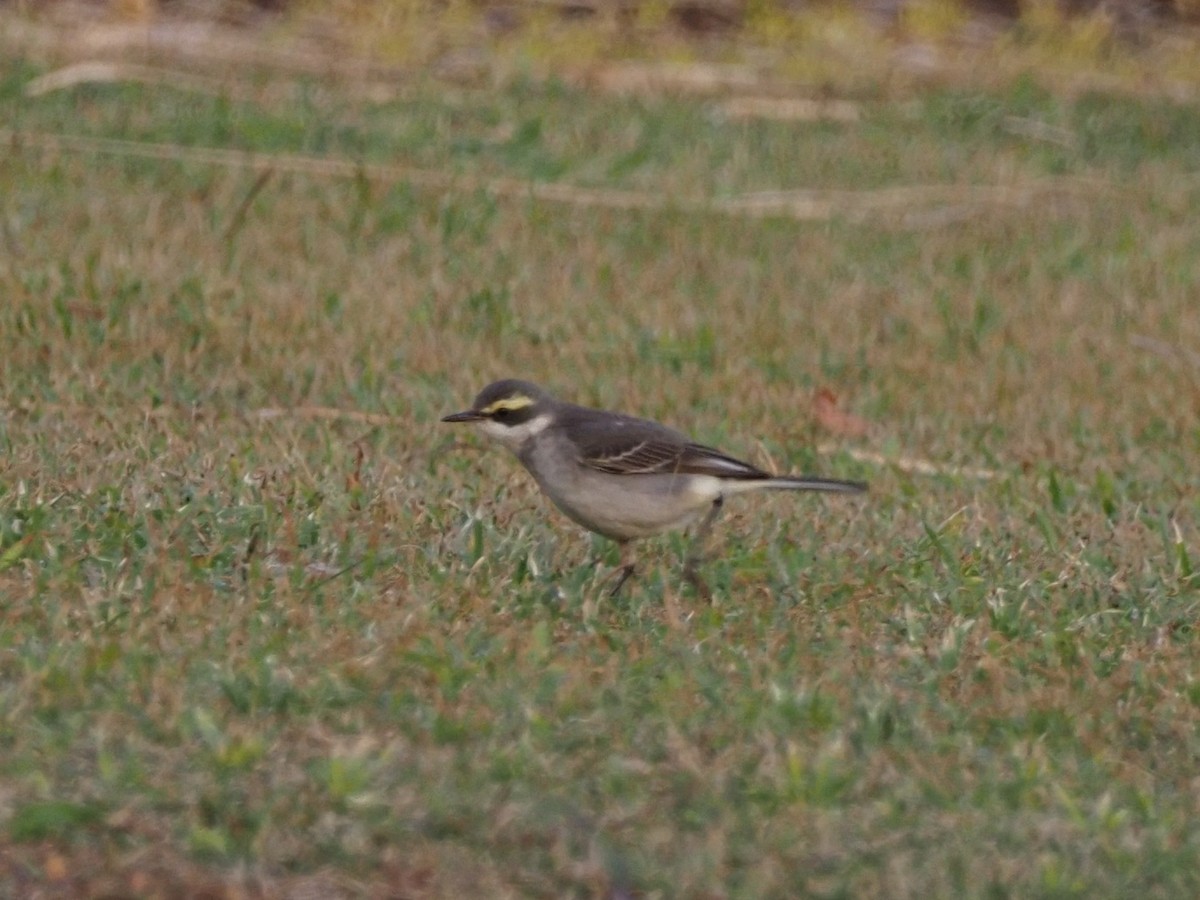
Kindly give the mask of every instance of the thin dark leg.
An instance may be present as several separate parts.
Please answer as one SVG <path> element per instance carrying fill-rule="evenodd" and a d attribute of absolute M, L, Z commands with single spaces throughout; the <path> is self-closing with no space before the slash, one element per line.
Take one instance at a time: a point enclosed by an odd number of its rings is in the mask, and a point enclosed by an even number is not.
<path fill-rule="evenodd" d="M 707 599 L 711 599 L 711 592 L 698 571 L 699 566 L 704 560 L 704 545 L 714 522 L 723 507 L 723 497 L 719 496 L 713 502 L 710 509 L 697 529 L 692 544 L 685 562 L 683 574 L 686 581 L 694 587 L 699 594 Z"/>
<path fill-rule="evenodd" d="M 610 592 L 610 597 L 616 597 L 624 585 L 634 573 L 636 568 L 633 558 L 633 551 L 632 544 L 628 541 L 619 543 L 621 562 L 619 568 L 608 577 L 615 578 L 616 582 Z"/>

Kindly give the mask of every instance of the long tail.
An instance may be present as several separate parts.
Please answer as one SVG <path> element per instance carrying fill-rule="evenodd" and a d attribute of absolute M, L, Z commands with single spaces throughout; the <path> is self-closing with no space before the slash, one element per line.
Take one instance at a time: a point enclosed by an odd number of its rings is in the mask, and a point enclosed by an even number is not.
<path fill-rule="evenodd" d="M 860 493 L 868 490 L 868 483 L 862 482 L 815 477 L 793 476 L 774 476 L 769 478 L 758 480 L 748 480 L 736 484 L 743 490 L 804 490 L 839 493 Z"/>

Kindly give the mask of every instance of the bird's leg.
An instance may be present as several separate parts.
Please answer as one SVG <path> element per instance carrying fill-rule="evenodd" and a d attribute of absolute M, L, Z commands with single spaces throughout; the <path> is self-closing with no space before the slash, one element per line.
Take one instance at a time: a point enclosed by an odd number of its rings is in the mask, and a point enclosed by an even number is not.
<path fill-rule="evenodd" d="M 628 541 L 623 541 L 619 543 L 621 565 L 608 578 L 615 578 L 616 582 L 609 593 L 609 597 L 616 597 L 624 585 L 634 573 L 636 568 L 634 561 L 632 544 Z"/>
<path fill-rule="evenodd" d="M 690 550 L 685 560 L 683 575 L 685 580 L 694 587 L 697 592 L 706 599 L 711 599 L 711 592 L 703 578 L 699 575 L 698 568 L 703 561 L 704 544 L 715 520 L 723 507 L 723 496 L 717 496 L 695 533 Z"/>

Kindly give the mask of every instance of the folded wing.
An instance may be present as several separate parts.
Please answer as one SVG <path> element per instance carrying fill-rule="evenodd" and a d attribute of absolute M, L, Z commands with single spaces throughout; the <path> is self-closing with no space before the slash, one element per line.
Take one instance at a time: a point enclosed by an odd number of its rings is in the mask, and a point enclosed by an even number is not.
<path fill-rule="evenodd" d="M 712 448 L 689 442 L 680 442 L 654 437 L 645 437 L 635 441 L 613 441 L 590 447 L 581 458 L 581 462 L 590 467 L 607 473 L 621 475 L 666 474 L 694 474 L 728 478 L 762 479 L 770 476 L 756 467 L 722 453 Z"/>

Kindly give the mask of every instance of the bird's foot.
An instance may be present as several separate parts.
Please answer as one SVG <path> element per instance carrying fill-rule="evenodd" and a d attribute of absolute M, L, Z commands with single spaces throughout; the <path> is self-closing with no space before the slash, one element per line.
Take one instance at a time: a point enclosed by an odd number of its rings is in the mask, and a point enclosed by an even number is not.
<path fill-rule="evenodd" d="M 607 577 L 611 580 L 615 578 L 615 583 L 609 592 L 610 598 L 615 598 L 620 592 L 625 583 L 632 577 L 635 572 L 636 568 L 633 564 L 623 564 Z"/>
<path fill-rule="evenodd" d="M 636 572 L 635 555 L 630 542 L 620 542 L 620 564 L 605 580 L 616 580 L 609 592 L 610 598 L 614 598 L 618 595 L 625 584 Z"/>

